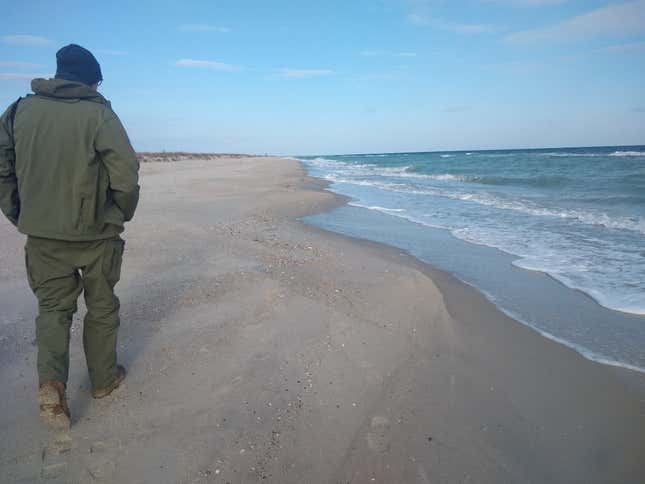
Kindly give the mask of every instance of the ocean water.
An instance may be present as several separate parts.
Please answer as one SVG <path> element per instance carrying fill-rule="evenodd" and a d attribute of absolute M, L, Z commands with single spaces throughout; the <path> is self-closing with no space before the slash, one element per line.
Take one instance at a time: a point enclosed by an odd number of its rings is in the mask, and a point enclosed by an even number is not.
<path fill-rule="evenodd" d="M 621 147 L 375 154 L 298 157 L 313 175 L 330 181 L 330 190 L 351 197 L 350 205 L 377 213 L 398 222 L 413 224 L 418 238 L 423 238 L 419 230 L 444 230 L 461 242 L 497 249 L 510 256 L 509 263 L 524 272 L 537 271 L 553 278 L 568 288 L 581 291 L 594 300 L 604 321 L 611 318 L 606 315 L 617 311 L 624 315 L 627 326 L 642 324 L 643 328 L 635 328 L 636 333 L 645 335 L 645 192 L 645 146 Z M 635 346 L 625 340 L 625 346 L 632 346 L 631 366 L 645 366 L 645 339 Z M 614 342 L 612 351 L 603 350 L 596 359 L 621 360 L 620 342 Z M 557 328 L 549 327 L 548 333 L 556 339 L 564 339 L 584 349 L 586 341 L 570 341 L 576 337 L 558 334 Z M 406 248 L 415 253 L 423 253 L 422 246 L 415 250 L 413 238 L 406 240 Z M 537 321 L 534 311 L 530 316 L 532 325 L 539 329 L 550 321 Z M 500 303 L 501 308 L 523 317 L 522 307 L 509 308 Z M 493 301 L 503 300 L 503 294 L 488 293 Z M 378 234 L 372 233 L 368 238 L 379 239 Z M 490 293 L 488 287 L 479 288 Z"/>

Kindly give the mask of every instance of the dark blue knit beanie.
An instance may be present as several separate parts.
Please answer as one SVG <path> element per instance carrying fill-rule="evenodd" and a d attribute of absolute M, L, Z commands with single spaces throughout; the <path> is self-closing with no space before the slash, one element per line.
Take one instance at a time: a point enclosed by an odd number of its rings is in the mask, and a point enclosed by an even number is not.
<path fill-rule="evenodd" d="M 85 83 L 83 84 L 92 85 L 103 80 L 99 63 L 90 51 L 76 44 L 70 44 L 60 49 L 56 54 L 57 64 L 57 70 L 54 78 Z"/>

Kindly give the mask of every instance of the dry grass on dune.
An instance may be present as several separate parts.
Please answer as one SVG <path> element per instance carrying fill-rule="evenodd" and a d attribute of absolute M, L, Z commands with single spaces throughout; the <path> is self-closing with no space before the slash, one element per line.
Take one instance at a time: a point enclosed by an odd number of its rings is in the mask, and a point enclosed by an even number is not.
<path fill-rule="evenodd" d="M 213 153 L 200 153 L 178 152 L 139 152 L 137 155 L 138 160 L 143 163 L 148 162 L 172 162 L 190 160 L 212 160 L 222 158 L 244 158 L 256 156 L 257 155 L 239 154 Z"/>

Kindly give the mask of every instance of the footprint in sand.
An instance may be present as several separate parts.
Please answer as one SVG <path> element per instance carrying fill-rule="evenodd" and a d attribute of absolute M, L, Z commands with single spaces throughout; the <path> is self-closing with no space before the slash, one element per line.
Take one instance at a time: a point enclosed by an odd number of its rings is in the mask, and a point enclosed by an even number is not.
<path fill-rule="evenodd" d="M 367 435 L 367 442 L 370 449 L 376 452 L 385 452 L 389 449 L 390 435 L 390 420 L 383 416 L 374 416 L 371 421 L 370 430 Z"/>
<path fill-rule="evenodd" d="M 71 435 L 69 431 L 62 431 L 64 432 L 57 433 L 49 443 L 46 452 L 53 455 L 61 455 L 69 453 L 71 450 L 72 444 L 72 440 Z"/>
<path fill-rule="evenodd" d="M 41 471 L 41 477 L 45 479 L 55 479 L 60 478 L 66 474 L 68 467 L 65 456 L 71 452 L 72 444 L 72 440 L 69 431 L 64 431 L 54 435 L 47 445 L 43 448 L 42 457 L 43 464 Z"/>
<path fill-rule="evenodd" d="M 89 447 L 89 454 L 85 461 L 85 469 L 87 476 L 91 478 L 90 482 L 97 480 L 107 479 L 111 478 L 116 471 L 116 464 L 109 451 L 110 449 L 108 442 L 102 441 L 96 441 Z"/>

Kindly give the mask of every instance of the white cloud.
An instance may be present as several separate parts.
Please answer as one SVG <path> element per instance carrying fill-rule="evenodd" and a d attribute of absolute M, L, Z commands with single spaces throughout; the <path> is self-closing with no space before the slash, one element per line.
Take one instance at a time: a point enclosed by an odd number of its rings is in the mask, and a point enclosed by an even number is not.
<path fill-rule="evenodd" d="M 609 54 L 616 54 L 645 50 L 645 41 L 641 42 L 638 42 L 623 44 L 607 46 L 602 48 L 599 48 L 593 51 L 594 53 Z"/>
<path fill-rule="evenodd" d="M 447 24 L 440 28 L 447 30 L 451 30 L 455 32 L 455 33 L 468 35 L 492 33 L 496 31 L 494 28 L 488 25 L 480 24 Z"/>
<path fill-rule="evenodd" d="M 0 80 L 31 80 L 37 78 L 48 78 L 53 76 L 49 74 L 41 74 L 19 73 L 0 73 Z"/>
<path fill-rule="evenodd" d="M 234 65 L 210 60 L 181 59 L 176 62 L 176 66 L 187 67 L 203 68 L 222 71 L 234 71 L 239 69 L 239 67 Z"/>
<path fill-rule="evenodd" d="M 0 68 L 4 68 L 27 69 L 39 69 L 44 67 L 43 65 L 25 62 L 15 61 L 0 61 Z"/>
<path fill-rule="evenodd" d="M 299 79 L 303 78 L 321 76 L 334 74 L 334 70 L 324 69 L 301 69 L 283 68 L 277 70 L 277 75 L 278 77 L 294 79 Z"/>
<path fill-rule="evenodd" d="M 184 24 L 179 27 L 180 30 L 190 32 L 211 32 L 228 33 L 232 29 L 225 27 L 217 26 L 206 24 Z"/>
<path fill-rule="evenodd" d="M 4 43 L 15 45 L 26 45 L 37 46 L 48 45 L 52 41 L 44 37 L 39 36 L 27 35 L 8 35 L 0 37 Z"/>
<path fill-rule="evenodd" d="M 561 4 L 566 2 L 569 0 L 484 0 L 490 3 L 494 3 L 505 4 L 512 6 L 523 7 L 530 7 L 552 5 Z"/>
<path fill-rule="evenodd" d="M 645 32 L 645 0 L 637 0 L 619 4 L 612 4 L 593 10 L 552 26 L 517 32 L 506 36 L 504 40 L 513 43 L 534 43 L 544 41 L 568 41 L 604 35 L 625 35 Z"/>
<path fill-rule="evenodd" d="M 434 18 L 426 14 L 417 12 L 408 14 L 407 18 L 409 22 L 419 26 L 428 26 L 465 35 L 484 34 L 496 32 L 492 26 L 481 24 L 463 24 L 451 22 L 436 18 Z"/>
<path fill-rule="evenodd" d="M 429 25 L 431 22 L 431 18 L 428 16 L 424 14 L 418 13 L 409 13 L 407 16 L 408 21 L 414 24 L 419 25 Z"/>

